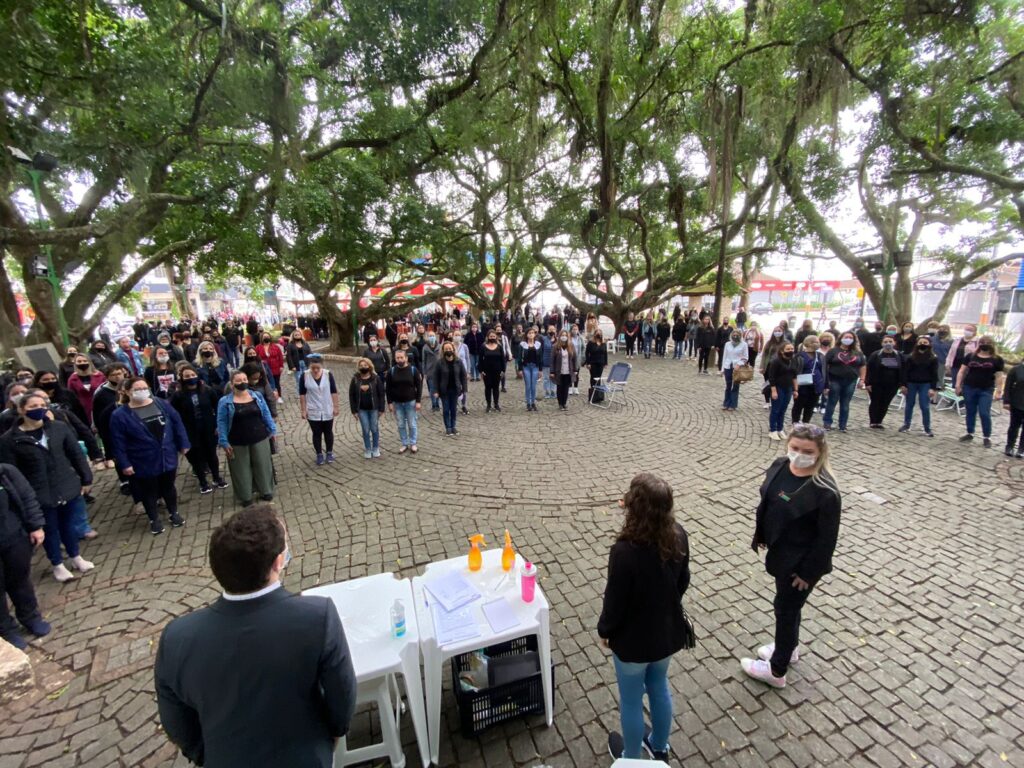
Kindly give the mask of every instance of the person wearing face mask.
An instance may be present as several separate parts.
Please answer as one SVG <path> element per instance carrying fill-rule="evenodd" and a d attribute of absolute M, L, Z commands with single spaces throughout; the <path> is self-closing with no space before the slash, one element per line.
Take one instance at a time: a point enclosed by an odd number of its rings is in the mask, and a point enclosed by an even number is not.
<path fill-rule="evenodd" d="M 367 358 L 361 358 L 357 364 L 357 370 L 350 383 L 349 402 L 352 415 L 360 422 L 364 447 L 364 459 L 380 458 L 379 437 L 379 420 L 385 411 L 386 403 L 386 387 L 384 379 L 376 374 L 372 362 Z M 318 453 L 318 464 L 321 463 Z"/>
<path fill-rule="evenodd" d="M 696 336 L 696 345 L 698 352 L 698 374 L 703 375 L 709 375 L 707 368 L 710 356 L 710 352 L 715 345 L 717 340 L 717 329 L 711 324 L 711 315 L 705 315 L 698 328 Z"/>
<path fill-rule="evenodd" d="M 484 384 L 484 391 L 486 406 L 486 412 L 490 412 L 493 406 L 494 410 L 500 412 L 499 398 L 501 376 L 505 369 L 507 361 L 505 351 L 500 343 L 496 332 L 493 330 L 488 332 L 484 345 L 481 347 L 478 358 L 478 369 Z"/>
<path fill-rule="evenodd" d="M 58 364 L 57 379 L 61 385 L 66 387 L 68 378 L 75 373 L 75 359 L 79 353 L 76 347 L 72 346 L 68 347 L 64 359 Z"/>
<path fill-rule="evenodd" d="M 481 331 L 478 323 L 474 322 L 470 325 L 469 331 L 465 335 L 464 340 L 470 361 L 469 365 L 470 381 L 480 381 L 480 375 L 478 367 L 480 350 L 485 341 L 485 336 Z"/>
<path fill-rule="evenodd" d="M 73 407 L 74 412 L 87 425 L 92 425 L 93 398 L 97 390 L 105 381 L 104 375 L 93 368 L 92 362 L 88 356 L 80 354 L 75 358 L 76 371 L 68 380 L 68 388 L 77 403 Z"/>
<path fill-rule="evenodd" d="M 870 331 L 864 327 L 863 319 L 858 317 L 854 324 L 853 331 L 857 338 L 860 347 L 863 354 L 867 357 L 880 350 L 882 339 L 884 335 L 884 329 L 881 323 L 876 323 L 874 331 Z"/>
<path fill-rule="evenodd" d="M 905 399 L 905 411 L 904 422 L 900 429 L 901 433 L 909 431 L 911 425 L 915 400 L 920 404 L 924 434 L 929 437 L 933 436 L 931 429 L 930 404 L 939 386 L 939 365 L 937 356 L 932 352 L 930 336 L 920 336 L 917 341 L 914 352 L 903 358 L 902 378 L 900 383 Z"/>
<path fill-rule="evenodd" d="M 1016 365 L 1006 376 L 1004 387 L 1003 408 L 1009 412 L 1010 420 L 1007 432 L 1007 439 L 1004 454 L 1009 457 L 1014 456 L 1019 459 L 1024 458 L 1024 407 L 1024 361 Z M 1018 435 L 1020 435 L 1020 441 L 1014 453 L 1014 447 L 1017 442 Z"/>
<path fill-rule="evenodd" d="M 500 389 L 502 393 L 506 393 L 506 377 L 507 363 L 512 361 L 513 357 L 510 339 L 503 331 L 502 325 L 496 322 L 493 331 L 496 335 L 498 344 L 502 348 L 505 359 L 506 366 L 502 368 L 500 376 Z"/>
<path fill-rule="evenodd" d="M 634 313 L 628 312 L 622 327 L 622 332 L 625 338 L 626 348 L 626 358 L 629 359 L 636 355 L 637 342 L 641 337 L 641 323 L 635 319 Z"/>
<path fill-rule="evenodd" d="M 542 358 L 541 379 L 543 383 L 544 399 L 552 399 L 556 397 L 557 391 L 555 381 L 551 376 L 553 351 L 557 340 L 557 332 L 554 325 L 548 325 L 546 334 L 539 335 L 539 340 L 542 346 Z M 642 345 L 642 341 L 639 335 L 639 322 L 637 328 L 638 345 Z"/>
<path fill-rule="evenodd" d="M 272 417 L 276 421 L 278 417 L 276 393 L 269 383 L 269 376 L 265 365 L 256 358 L 244 364 L 239 370 L 246 375 L 249 385 L 249 390 L 262 396 Z M 221 394 L 226 395 L 231 394 L 234 390 L 230 380 Z"/>
<path fill-rule="evenodd" d="M 963 395 L 966 412 L 966 434 L 959 438 L 960 442 L 969 442 L 973 440 L 977 417 L 981 420 L 985 448 L 991 447 L 992 421 L 991 411 L 993 399 L 1002 400 L 1005 363 L 996 352 L 995 343 L 992 336 L 980 336 L 975 352 L 965 356 L 956 381 L 956 393 Z"/>
<path fill-rule="evenodd" d="M 716 365 L 720 375 L 724 375 L 723 370 L 723 360 L 725 347 L 730 343 L 733 329 L 730 325 L 728 318 L 723 318 L 721 324 L 716 330 L 716 340 L 715 345 L 717 353 L 716 358 Z"/>
<path fill-rule="evenodd" d="M 21 650 L 26 650 L 28 645 L 18 628 L 19 623 L 31 635 L 41 637 L 50 633 L 51 625 L 43 619 L 34 590 L 31 573 L 33 550 L 45 541 L 45 519 L 32 487 L 17 468 L 9 464 L 0 464 L 0 573 L 2 577 L 0 584 L 0 638 Z M 18 621 L 10 616 L 7 603 L 9 597 Z"/>
<path fill-rule="evenodd" d="M 186 365 L 179 372 L 179 387 L 170 400 L 170 404 L 180 416 L 191 447 L 186 456 L 199 483 L 201 494 L 213 493 L 213 488 L 207 480 L 207 472 L 211 475 L 213 483 L 219 488 L 227 488 L 228 484 L 220 475 L 220 465 L 217 453 L 216 413 L 220 390 L 206 384 L 192 365 Z"/>
<path fill-rule="evenodd" d="M 772 401 L 768 376 L 768 367 L 772 360 L 776 358 L 781 347 L 785 342 L 783 330 L 777 326 L 772 332 L 764 347 L 758 363 L 759 370 L 766 385 L 762 387 L 762 393 L 765 400 L 764 409 L 770 409 Z"/>
<path fill-rule="evenodd" d="M 913 323 L 908 321 L 902 324 L 902 331 L 898 337 L 897 341 L 898 349 L 903 355 L 910 355 L 915 350 L 918 336 L 915 331 L 915 327 Z"/>
<path fill-rule="evenodd" d="M 579 327 L 573 324 L 570 328 L 570 343 L 573 347 L 577 361 L 584 361 L 586 350 L 586 342 L 584 337 L 579 331 Z M 579 395 L 579 381 L 581 364 L 573 374 L 572 386 L 570 388 L 570 395 Z M 662 344 L 662 351 L 660 356 L 664 358 L 664 350 L 665 344 Z"/>
<path fill-rule="evenodd" d="M 608 361 L 608 354 L 602 331 L 598 329 L 591 340 L 586 346 L 582 365 L 588 369 L 589 387 L 587 395 L 587 402 L 593 404 L 603 402 L 605 393 L 594 389 L 603 375 L 603 371 Z"/>
<path fill-rule="evenodd" d="M 656 322 L 654 316 L 653 311 L 649 311 L 643 319 L 641 327 L 641 346 L 645 359 L 650 359 L 657 331 Z"/>
<path fill-rule="evenodd" d="M 778 328 L 782 330 L 783 334 L 783 338 L 791 343 L 795 340 L 788 321 L 783 320 L 779 322 Z M 792 319 L 795 321 L 795 318 Z"/>
<path fill-rule="evenodd" d="M 161 348 L 157 348 L 154 353 L 154 364 L 145 370 L 143 375 L 153 395 L 160 399 L 169 399 L 173 391 L 176 379 L 176 374 L 171 357 L 167 351 Z"/>
<path fill-rule="evenodd" d="M 190 445 L 183 423 L 177 411 L 164 401 L 153 397 L 145 380 L 135 376 L 124 383 L 128 397 L 126 404 L 114 410 L 109 420 L 116 465 L 129 480 L 133 495 L 141 502 L 149 520 L 151 533 L 158 536 L 164 532 L 156 504 L 163 498 L 172 527 L 184 526 L 184 519 L 178 514 L 175 481 L 179 458 L 189 451 Z"/>
<path fill-rule="evenodd" d="M 307 358 L 310 353 L 309 345 L 305 341 L 301 331 L 296 329 L 291 335 L 289 343 L 286 350 L 286 356 L 287 366 L 289 370 L 294 376 L 297 389 L 304 373 L 307 367 Z M 375 333 L 368 341 L 376 341 Z"/>
<path fill-rule="evenodd" d="M 11 429 L 20 417 L 18 406 L 22 397 L 30 387 L 17 381 L 8 385 L 5 390 L 5 408 L 0 414 L 0 435 L 3 435 Z"/>
<path fill-rule="evenodd" d="M 21 384 L 26 387 L 31 386 L 35 373 L 34 369 L 23 367 L 16 370 L 14 376 L 14 382 Z"/>
<path fill-rule="evenodd" d="M 109 424 L 113 410 L 119 404 L 121 384 L 129 377 L 129 371 L 123 363 L 117 362 L 108 365 L 104 371 L 105 381 L 97 390 L 93 399 L 93 418 L 96 429 L 103 443 L 104 460 L 106 468 L 115 468 L 114 456 Z M 122 478 L 122 487 L 127 485 L 127 478 Z"/>
<path fill-rule="evenodd" d="M 260 343 L 256 348 L 258 357 L 267 367 L 270 374 L 268 378 L 271 387 L 275 390 L 278 400 L 283 400 L 283 394 L 280 379 L 285 363 L 283 350 L 280 344 L 273 343 L 269 333 L 264 333 L 260 339 Z"/>
<path fill-rule="evenodd" d="M 143 375 L 145 368 L 145 363 L 142 356 L 135 347 L 132 346 L 132 339 L 126 336 L 122 336 L 117 342 L 118 347 L 115 353 L 117 360 L 127 366 L 129 374 L 133 376 L 138 376 Z"/>
<path fill-rule="evenodd" d="M 452 334 L 452 342 L 455 348 L 457 357 L 462 363 L 466 370 L 470 371 L 470 357 L 467 346 L 463 341 L 462 331 L 456 330 Z M 468 396 L 468 392 L 463 392 L 460 401 L 461 414 L 468 415 L 468 407 L 467 409 Z M 472 376 L 469 380 L 472 381 Z"/>
<path fill-rule="evenodd" d="M 964 328 L 961 338 L 951 341 L 950 348 L 946 358 L 946 367 L 950 374 L 952 386 L 956 388 L 959 372 L 966 356 L 974 353 L 978 345 L 977 328 L 974 324 L 968 324 Z"/>
<path fill-rule="evenodd" d="M 847 428 L 850 403 L 857 388 L 864 386 L 864 378 L 866 374 L 866 360 L 858 348 L 856 336 L 847 332 L 840 335 L 838 348 L 830 349 L 825 358 L 825 394 L 829 396 L 823 421 L 826 430 L 831 430 L 836 406 L 839 405 L 839 431 L 845 433 Z"/>
<path fill-rule="evenodd" d="M 433 382 L 433 389 L 441 403 L 443 411 L 443 416 L 446 436 L 455 436 L 459 434 L 456 425 L 459 397 L 468 387 L 468 373 L 455 353 L 454 346 L 451 342 L 447 342 L 441 346 L 441 359 L 435 365 L 432 376 Z"/>
<path fill-rule="evenodd" d="M 795 348 L 791 342 L 784 341 L 778 348 L 778 353 L 768 364 L 766 372 L 771 402 L 769 421 L 769 440 L 782 440 L 785 436 L 783 429 L 785 416 L 797 385 L 797 377 L 803 373 L 803 360 L 795 355 Z"/>
<path fill-rule="evenodd" d="M 198 345 L 197 350 L 195 369 L 202 382 L 217 392 L 221 392 L 228 383 L 230 379 L 226 362 L 219 357 L 215 344 L 211 341 L 203 341 Z"/>
<path fill-rule="evenodd" d="M 686 322 L 681 314 L 674 320 L 671 331 L 671 335 L 673 342 L 673 360 L 682 360 L 686 335 Z"/>
<path fill-rule="evenodd" d="M 761 500 L 756 513 L 755 530 L 751 546 L 755 553 L 766 550 L 765 569 L 775 580 L 774 614 L 775 614 L 774 642 L 758 647 L 755 659 L 743 658 L 740 667 L 748 676 L 778 689 L 786 685 L 789 666 L 798 662 L 800 657 L 799 634 L 802 610 L 812 590 L 832 568 L 832 559 L 838 539 L 842 507 L 841 496 L 829 463 L 829 450 L 824 431 L 815 425 L 794 424 L 786 442 L 787 454 L 775 460 L 768 469 L 760 491 Z"/>
<path fill-rule="evenodd" d="M 824 354 L 819 351 L 820 343 L 818 335 L 811 334 L 804 338 L 800 350 L 796 356 L 800 359 L 802 372 L 797 378 L 794 402 L 791 417 L 792 423 L 810 423 L 821 393 L 824 388 Z"/>
<path fill-rule="evenodd" d="M 563 330 L 558 338 L 558 342 L 554 348 L 552 355 L 551 376 L 556 385 L 557 398 L 560 410 L 567 410 L 568 395 L 574 374 L 578 369 L 579 363 L 574 347 L 569 343 L 569 337 L 567 332 Z"/>
<path fill-rule="evenodd" d="M 396 416 L 401 446 L 399 450 L 400 455 L 410 450 L 414 455 L 418 450 L 417 442 L 418 434 L 418 414 L 421 408 L 422 390 L 422 375 L 417 368 L 409 363 L 408 351 L 400 345 L 394 352 L 395 363 L 389 372 L 385 382 L 386 396 L 390 412 Z"/>
<path fill-rule="evenodd" d="M 106 341 L 101 339 L 93 342 L 90 346 L 88 357 L 96 369 L 101 371 L 108 365 L 117 361 L 115 354 L 110 350 Z"/>
<path fill-rule="evenodd" d="M 160 722 L 168 738 L 181 749 L 185 762 L 230 768 L 273 765 L 309 768 L 331 768 L 337 740 L 347 734 L 356 703 L 356 679 L 344 629 L 332 601 L 325 597 L 293 594 L 281 587 L 281 579 L 291 557 L 285 524 L 271 505 L 260 504 L 233 515 L 211 533 L 208 563 L 224 594 L 210 605 L 170 621 L 160 637 L 154 673 Z"/>
<path fill-rule="evenodd" d="M 890 337 L 884 337 L 880 350 L 867 357 L 865 381 L 865 388 L 869 395 L 869 428 L 884 429 L 884 419 L 896 392 L 905 386 L 905 358 L 896 348 L 896 341 Z"/>
<path fill-rule="evenodd" d="M 362 356 L 369 359 L 373 364 L 374 371 L 386 381 L 387 372 L 391 366 L 391 361 L 387 351 L 381 346 L 379 338 L 375 335 L 371 336 Z"/>
<path fill-rule="evenodd" d="M 442 354 L 435 331 L 428 331 L 424 339 L 424 343 L 420 350 L 420 361 L 424 379 L 426 383 L 431 403 L 431 412 L 441 411 L 441 402 L 436 385 L 435 373 Z"/>
<path fill-rule="evenodd" d="M 217 412 L 217 427 L 218 441 L 227 456 L 235 498 L 244 506 L 252 505 L 254 488 L 262 501 L 271 501 L 274 493 L 274 479 L 271 440 L 277 433 L 277 428 L 263 395 L 250 390 L 247 373 L 243 370 L 232 374 L 232 392 L 219 400 Z"/>
<path fill-rule="evenodd" d="M 171 333 L 164 331 L 157 334 L 157 342 L 153 351 L 155 353 L 164 350 L 172 364 L 185 359 L 183 350 L 177 345 L 172 342 Z"/>
<path fill-rule="evenodd" d="M 35 494 L 45 520 L 45 536 L 43 543 L 56 580 L 62 583 L 75 578 L 63 563 L 62 545 L 74 569 L 82 573 L 92 570 L 93 564 L 80 556 L 79 545 L 83 520 L 87 520 L 86 504 L 83 495 L 89 491 L 94 478 L 72 430 L 49 413 L 44 393 L 39 390 L 29 390 L 19 402 L 20 422 L 0 438 L 0 462 L 14 466 L 22 473 Z"/>
<path fill-rule="evenodd" d="M 738 406 L 740 383 L 733 381 L 734 366 L 748 366 L 749 356 L 749 350 L 739 330 L 733 328 L 720 356 L 721 364 L 725 381 L 725 390 L 722 411 L 735 411 Z"/>
<path fill-rule="evenodd" d="M 794 339 L 794 345 L 798 348 L 802 346 L 805 338 L 811 335 L 817 336 L 818 334 L 813 325 L 813 320 L 807 319 L 803 321 L 800 329 L 796 333 Z"/>
<path fill-rule="evenodd" d="M 536 394 L 537 382 L 543 361 L 543 344 L 538 338 L 537 330 L 532 326 L 527 330 L 525 340 L 521 342 L 521 356 L 524 379 L 525 402 L 527 411 L 536 411 Z"/>
<path fill-rule="evenodd" d="M 936 333 L 931 337 L 932 351 L 936 355 L 938 362 L 938 379 L 940 391 L 945 388 L 946 363 L 949 352 L 952 346 L 953 340 L 948 325 L 942 324 L 937 327 Z"/>

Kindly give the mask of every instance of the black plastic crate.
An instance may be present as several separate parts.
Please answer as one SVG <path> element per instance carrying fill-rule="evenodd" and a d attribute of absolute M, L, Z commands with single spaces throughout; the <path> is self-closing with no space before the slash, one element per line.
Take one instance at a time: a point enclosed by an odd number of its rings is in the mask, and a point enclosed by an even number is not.
<path fill-rule="evenodd" d="M 459 712 L 461 730 L 463 737 L 470 738 L 478 735 L 491 726 L 527 715 L 544 713 L 544 701 L 542 676 L 540 671 L 524 678 L 478 691 L 463 691 L 459 679 L 459 674 L 468 667 L 468 660 L 472 653 L 452 657 L 452 672 L 453 688 Z M 529 635 L 485 648 L 485 656 L 496 658 L 505 657 L 538 650 L 537 635 Z M 554 690 L 554 663 L 552 663 L 552 693 Z"/>

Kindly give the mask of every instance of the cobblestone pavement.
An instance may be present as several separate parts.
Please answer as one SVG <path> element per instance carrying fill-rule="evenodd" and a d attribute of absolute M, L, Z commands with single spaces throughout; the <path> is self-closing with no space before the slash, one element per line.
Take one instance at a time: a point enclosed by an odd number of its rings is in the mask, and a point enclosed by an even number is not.
<path fill-rule="evenodd" d="M 389 570 L 411 577 L 430 561 L 464 553 L 466 534 L 482 530 L 493 543 L 507 525 L 522 552 L 540 564 L 543 588 L 550 598 L 556 662 L 555 726 L 547 728 L 539 717 L 495 727 L 477 741 L 460 738 L 451 691 L 445 691 L 441 761 L 444 766 L 607 766 L 606 733 L 619 722 L 612 664 L 595 635 L 608 551 L 620 521 L 615 504 L 635 472 L 648 469 L 666 476 L 676 490 L 677 514 L 691 534 L 693 582 L 685 600 L 700 635 L 697 650 L 678 654 L 670 671 L 676 710 L 672 749 L 687 766 L 888 766 L 1024 765 L 1024 631 L 1021 619 L 1024 461 L 1005 459 L 999 451 L 955 442 L 963 427 L 950 412 L 937 415 L 936 440 L 896 433 L 893 415 L 885 432 L 866 429 L 866 402 L 855 400 L 851 432 L 833 437 L 834 465 L 845 498 L 843 524 L 834 570 L 810 598 L 802 631 L 806 654 L 791 672 L 789 688 L 775 692 L 743 678 L 737 660 L 771 637 L 771 582 L 748 545 L 761 474 L 780 448 L 767 440 L 767 415 L 753 386 L 745 384 L 738 413 L 721 413 L 721 378 L 697 376 L 691 362 L 637 360 L 626 407 L 601 412 L 573 397 L 567 414 L 544 400 L 537 415 L 523 411 L 521 382 L 511 380 L 502 413 L 484 414 L 481 384 L 472 384 L 469 417 L 459 417 L 460 436 L 445 439 L 439 414 L 422 417 L 420 455 L 398 455 L 394 421 L 383 426 L 383 458 L 365 462 L 355 420 L 340 419 L 337 464 L 316 469 L 305 424 L 299 420 L 293 380 L 287 382 L 278 502 L 288 519 L 294 557 L 284 581 L 293 590 Z M 184 765 L 157 725 L 151 671 L 158 633 L 168 620 L 211 601 L 218 595 L 204 558 L 210 530 L 234 509 L 229 491 L 199 497 L 194 479 L 180 473 L 187 527 L 153 538 L 123 498 L 111 492 L 112 473 L 104 472 L 92 517 L 102 536 L 83 548 L 96 571 L 63 587 L 53 582 L 40 555 L 35 567 L 40 598 L 55 633 L 31 646 L 39 690 L 0 715 L 0 768 Z M 359 712 L 351 741 L 355 746 L 380 733 L 373 714 Z M 409 720 L 402 728 L 410 766 L 418 761 Z M 995 435 L 1002 438 L 1007 418 L 998 417 Z M 351 368 L 332 365 L 343 383 Z"/>

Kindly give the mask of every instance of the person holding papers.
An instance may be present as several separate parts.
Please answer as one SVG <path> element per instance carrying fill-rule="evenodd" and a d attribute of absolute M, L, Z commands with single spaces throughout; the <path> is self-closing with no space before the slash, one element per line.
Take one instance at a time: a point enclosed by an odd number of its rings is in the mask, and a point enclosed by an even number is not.
<path fill-rule="evenodd" d="M 626 758 L 639 759 L 644 748 L 653 759 L 667 761 L 673 712 L 667 673 L 673 653 L 693 645 L 692 630 L 682 608 L 682 598 L 690 582 L 688 536 L 673 516 L 673 491 L 665 481 L 649 472 L 635 476 L 620 504 L 626 513 L 623 526 L 610 552 L 606 590 L 597 629 L 604 645 L 612 650 L 620 697 L 620 719 L 622 731 L 609 733 L 609 751 L 613 759 Z M 651 718 L 651 731 L 645 736 L 643 696 L 647 693 Z"/>

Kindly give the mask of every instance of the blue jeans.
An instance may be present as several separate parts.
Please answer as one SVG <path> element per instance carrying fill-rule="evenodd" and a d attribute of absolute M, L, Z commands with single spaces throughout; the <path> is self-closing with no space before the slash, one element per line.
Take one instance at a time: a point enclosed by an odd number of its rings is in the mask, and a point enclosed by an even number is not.
<path fill-rule="evenodd" d="M 656 751 L 667 750 L 669 734 L 673 716 L 673 705 L 667 677 L 671 656 L 653 663 L 635 663 L 623 662 L 613 653 L 613 659 L 620 696 L 620 720 L 624 742 L 623 758 L 639 759 L 642 754 L 642 741 L 645 730 L 643 708 L 643 696 L 646 691 L 650 710 L 652 731 L 650 738 L 651 745 Z"/>
<path fill-rule="evenodd" d="M 684 342 L 680 341 L 674 341 L 674 350 L 673 359 L 682 359 L 683 353 L 683 346 Z"/>
<path fill-rule="evenodd" d="M 85 502 L 83 497 L 79 495 L 64 505 L 56 507 L 43 507 L 44 521 L 44 549 L 51 564 L 55 566 L 63 563 L 63 556 L 61 552 L 62 543 L 68 556 L 73 558 L 79 555 L 79 532 L 76 526 L 76 518 L 80 520 L 85 517 Z"/>
<path fill-rule="evenodd" d="M 851 400 L 856 390 L 858 378 L 854 378 L 850 380 L 833 379 L 829 381 L 829 391 L 826 412 L 822 421 L 827 428 L 832 425 L 835 408 L 837 403 L 839 404 L 839 429 L 845 429 L 848 421 Z"/>
<path fill-rule="evenodd" d="M 733 369 L 730 367 L 723 370 L 725 381 L 725 394 L 723 403 L 723 407 L 730 408 L 737 408 L 740 383 L 733 383 Z"/>
<path fill-rule="evenodd" d="M 459 393 L 453 390 L 449 390 L 440 396 L 443 413 L 443 418 L 446 432 L 450 432 L 456 430 L 456 419 L 458 407 Z"/>
<path fill-rule="evenodd" d="M 976 417 L 980 417 L 984 438 L 990 438 L 992 431 L 991 410 L 993 398 L 993 389 L 982 389 L 970 386 L 964 385 L 962 389 L 966 410 L 966 425 L 967 433 L 973 435 L 975 430 Z"/>
<path fill-rule="evenodd" d="M 432 376 L 426 379 L 428 391 L 430 397 L 432 410 L 437 410 L 439 407 L 439 399 L 437 394 Z"/>
<path fill-rule="evenodd" d="M 364 446 L 364 450 L 369 451 L 379 449 L 379 415 L 377 410 L 365 410 L 359 409 L 358 415 L 362 430 L 362 435 Z"/>
<path fill-rule="evenodd" d="M 557 388 L 555 382 L 551 379 L 550 374 L 551 372 L 550 367 L 544 367 L 541 371 L 541 375 L 543 379 L 544 393 L 544 398 L 552 398 L 556 396 L 557 392 Z"/>
<path fill-rule="evenodd" d="M 299 386 L 299 382 L 306 370 L 306 366 L 305 361 L 299 361 L 299 367 L 294 374 L 297 392 Z"/>
<path fill-rule="evenodd" d="M 233 368 L 239 367 L 239 348 L 226 343 L 225 348 L 228 367 Z"/>
<path fill-rule="evenodd" d="M 784 421 L 793 393 L 792 389 L 777 388 L 777 398 L 770 401 L 771 406 L 769 418 L 770 432 L 782 432 L 784 427 Z"/>
<path fill-rule="evenodd" d="M 403 446 L 413 446 L 417 444 L 418 430 L 418 414 L 415 408 L 416 400 L 405 402 L 397 402 L 393 403 L 395 410 L 400 440 Z"/>
<path fill-rule="evenodd" d="M 478 364 L 479 356 L 471 354 L 469 356 L 470 364 L 469 377 L 476 380 L 479 376 Z"/>
<path fill-rule="evenodd" d="M 930 406 L 929 393 L 931 385 L 927 382 L 907 382 L 907 395 L 905 401 L 905 408 L 904 425 L 909 427 L 911 423 L 915 405 L 915 401 L 919 404 L 922 414 L 922 421 L 925 432 L 930 432 Z"/>
<path fill-rule="evenodd" d="M 538 376 L 538 370 L 536 364 L 529 364 L 522 367 L 525 390 L 525 396 L 527 405 L 534 405 L 536 397 L 536 388 Z"/>

